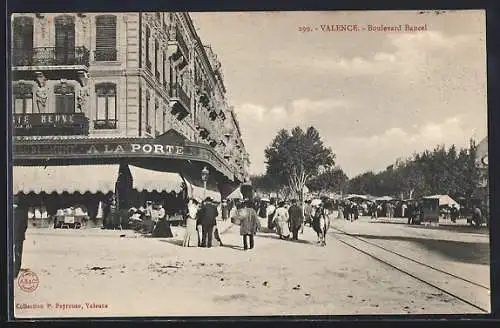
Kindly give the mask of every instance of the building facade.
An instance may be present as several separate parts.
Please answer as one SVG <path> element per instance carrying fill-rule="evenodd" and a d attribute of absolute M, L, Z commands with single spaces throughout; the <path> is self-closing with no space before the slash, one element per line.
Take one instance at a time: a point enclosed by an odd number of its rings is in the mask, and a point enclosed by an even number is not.
<path fill-rule="evenodd" d="M 485 214 L 489 216 L 489 185 L 488 162 L 488 138 L 486 137 L 477 145 L 476 154 L 476 165 L 479 170 L 479 180 L 477 186 L 477 190 L 475 190 L 475 196 L 481 201 L 482 207 L 486 212 Z"/>
<path fill-rule="evenodd" d="M 99 145 L 99 141 L 118 140 L 153 145 L 155 139 L 165 143 L 165 134 L 173 134 L 192 150 L 179 155 L 179 161 L 198 162 L 200 167 L 207 165 L 217 173 L 215 184 L 229 183 L 235 185 L 244 181 L 249 163 L 236 116 L 227 99 L 220 62 L 210 47 L 202 43 L 188 13 L 157 12 L 153 13 L 37 13 L 12 15 L 12 85 L 14 165 L 34 165 L 37 160 L 47 156 L 59 163 L 70 159 L 68 154 L 61 154 L 39 146 L 57 142 L 74 150 L 84 144 Z M 163 148 L 146 147 L 145 158 L 158 150 L 167 155 L 167 144 Z M 127 156 L 128 150 L 123 148 L 124 152 L 119 151 L 120 160 Z M 191 173 L 192 180 L 198 180 L 195 173 Z M 108 149 L 108 143 L 100 146 Z M 82 155 L 80 150 L 75 156 Z"/>

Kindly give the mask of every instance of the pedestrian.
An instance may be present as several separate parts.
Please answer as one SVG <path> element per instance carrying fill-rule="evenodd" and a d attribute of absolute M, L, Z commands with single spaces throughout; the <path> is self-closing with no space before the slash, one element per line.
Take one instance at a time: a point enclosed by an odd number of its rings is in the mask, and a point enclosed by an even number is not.
<path fill-rule="evenodd" d="M 214 230 L 213 230 L 216 223 L 216 219 L 219 214 L 216 205 L 212 201 L 211 197 L 207 197 L 204 202 L 199 212 L 198 211 L 199 219 L 199 225 L 201 225 L 201 230 L 202 234 L 201 239 L 201 247 L 205 247 L 210 248 L 212 247 L 212 242 Z"/>
<path fill-rule="evenodd" d="M 298 201 L 296 200 L 292 200 L 292 204 L 288 210 L 289 216 L 289 220 L 290 230 L 292 233 L 292 240 L 298 240 L 298 236 L 299 230 L 300 230 L 304 220 L 302 208 L 298 205 Z"/>
<path fill-rule="evenodd" d="M 173 236 L 169 221 L 167 220 L 166 213 L 162 205 L 158 203 L 154 205 L 153 214 L 155 224 L 152 233 L 152 237 L 168 238 L 172 238 Z"/>
<path fill-rule="evenodd" d="M 194 246 L 195 239 L 199 245 L 198 240 L 196 219 L 199 208 L 199 203 L 196 199 L 192 198 L 188 201 L 187 209 L 186 230 L 183 242 L 183 246 L 186 247 Z"/>
<path fill-rule="evenodd" d="M 221 205 L 221 210 L 222 220 L 225 221 L 229 218 L 229 206 L 226 199 L 223 199 Z"/>
<path fill-rule="evenodd" d="M 412 202 L 411 201 L 408 205 L 408 224 L 410 225 L 414 223 L 414 219 L 416 214 L 416 205 Z"/>
<path fill-rule="evenodd" d="M 404 201 L 401 206 L 401 216 L 402 218 L 406 217 L 407 213 L 407 209 L 408 207 L 406 203 Z"/>
<path fill-rule="evenodd" d="M 478 228 L 481 226 L 482 222 L 482 213 L 480 208 L 476 205 L 473 206 L 472 221 L 476 228 Z"/>
<path fill-rule="evenodd" d="M 458 218 L 459 214 L 459 212 L 455 204 L 452 204 L 452 206 L 450 210 L 450 213 L 451 221 L 455 223 Z"/>
<path fill-rule="evenodd" d="M 266 209 L 267 225 L 267 226 L 270 232 L 271 231 L 274 229 L 273 219 L 277 206 L 276 208 L 275 202 L 276 201 L 272 200 Z"/>
<path fill-rule="evenodd" d="M 311 200 L 306 200 L 304 206 L 304 225 L 308 223 L 310 227 L 311 225 L 312 227 L 312 211 Z"/>
<path fill-rule="evenodd" d="M 290 235 L 289 226 L 288 228 L 289 215 L 288 210 L 285 206 L 285 202 L 281 201 L 278 205 L 278 207 L 275 212 L 275 214 L 273 218 L 273 222 L 276 227 L 276 231 L 279 236 L 280 239 L 288 239 Z"/>
<path fill-rule="evenodd" d="M 254 236 L 259 229 L 260 231 L 260 222 L 257 214 L 249 202 L 245 202 L 244 206 L 238 212 L 238 217 L 240 224 L 240 234 L 243 238 L 243 246 L 244 250 L 253 249 L 254 247 Z"/>
<path fill-rule="evenodd" d="M 19 204 L 17 197 L 14 197 L 13 206 L 13 213 L 14 243 L 14 277 L 17 278 L 21 269 L 22 261 L 23 245 L 28 224 L 28 217 L 27 213 Z"/>
<path fill-rule="evenodd" d="M 223 247 L 224 246 L 221 239 L 219 231 L 217 225 L 217 219 L 216 222 L 212 229 L 212 246 L 219 246 Z"/>

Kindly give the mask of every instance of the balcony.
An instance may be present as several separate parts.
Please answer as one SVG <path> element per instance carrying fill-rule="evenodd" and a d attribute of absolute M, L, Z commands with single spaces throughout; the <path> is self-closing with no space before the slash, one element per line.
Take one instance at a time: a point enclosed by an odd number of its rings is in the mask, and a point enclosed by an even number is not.
<path fill-rule="evenodd" d="M 45 47 L 41 47 L 30 49 L 13 49 L 13 66 L 45 66 L 49 67 L 54 66 L 82 66 L 89 67 L 89 50 L 82 46 L 83 47 L 67 48 Z"/>
<path fill-rule="evenodd" d="M 89 120 L 84 113 L 33 113 L 31 114 L 13 114 L 13 132 L 14 136 L 45 136 L 68 135 L 89 135 Z"/>
<path fill-rule="evenodd" d="M 117 49 L 99 49 L 94 51 L 94 60 L 99 62 L 110 61 L 117 61 Z"/>
<path fill-rule="evenodd" d="M 217 119 L 218 115 L 215 110 L 211 110 L 213 111 L 210 111 L 209 118 L 213 121 L 215 121 Z"/>
<path fill-rule="evenodd" d="M 170 100 L 171 112 L 173 115 L 177 115 L 177 120 L 183 120 L 190 112 L 190 108 L 191 100 L 189 96 L 182 88 L 180 84 L 176 83 L 171 85 L 170 92 Z"/>
<path fill-rule="evenodd" d="M 117 120 L 115 119 L 110 119 L 106 120 L 94 120 L 94 129 L 97 130 L 116 129 L 117 129 Z"/>
<path fill-rule="evenodd" d="M 183 55 L 186 59 L 189 59 L 189 51 L 188 47 L 186 43 L 182 37 L 183 34 L 181 32 L 178 26 L 176 26 L 176 40 L 178 44 L 178 46 Z"/>

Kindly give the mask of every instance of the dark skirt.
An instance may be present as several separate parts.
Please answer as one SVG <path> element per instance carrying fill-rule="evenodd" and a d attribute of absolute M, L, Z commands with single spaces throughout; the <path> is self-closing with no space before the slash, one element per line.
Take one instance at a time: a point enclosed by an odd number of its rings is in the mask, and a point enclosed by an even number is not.
<path fill-rule="evenodd" d="M 173 235 L 169 222 L 164 219 L 160 219 L 156 224 L 152 233 L 153 238 L 154 237 L 165 238 L 169 238 L 173 237 Z"/>

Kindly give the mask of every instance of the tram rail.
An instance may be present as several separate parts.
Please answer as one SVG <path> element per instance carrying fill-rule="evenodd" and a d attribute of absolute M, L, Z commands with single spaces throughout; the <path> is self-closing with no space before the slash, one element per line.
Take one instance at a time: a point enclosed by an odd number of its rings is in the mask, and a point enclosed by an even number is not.
<path fill-rule="evenodd" d="M 400 272 L 417 280 L 469 305 L 475 309 L 485 313 L 490 313 L 490 288 L 484 284 L 465 278 L 410 257 L 350 233 L 336 227 L 331 227 L 331 230 L 335 231 L 336 239 L 343 244 L 376 260 Z"/>

